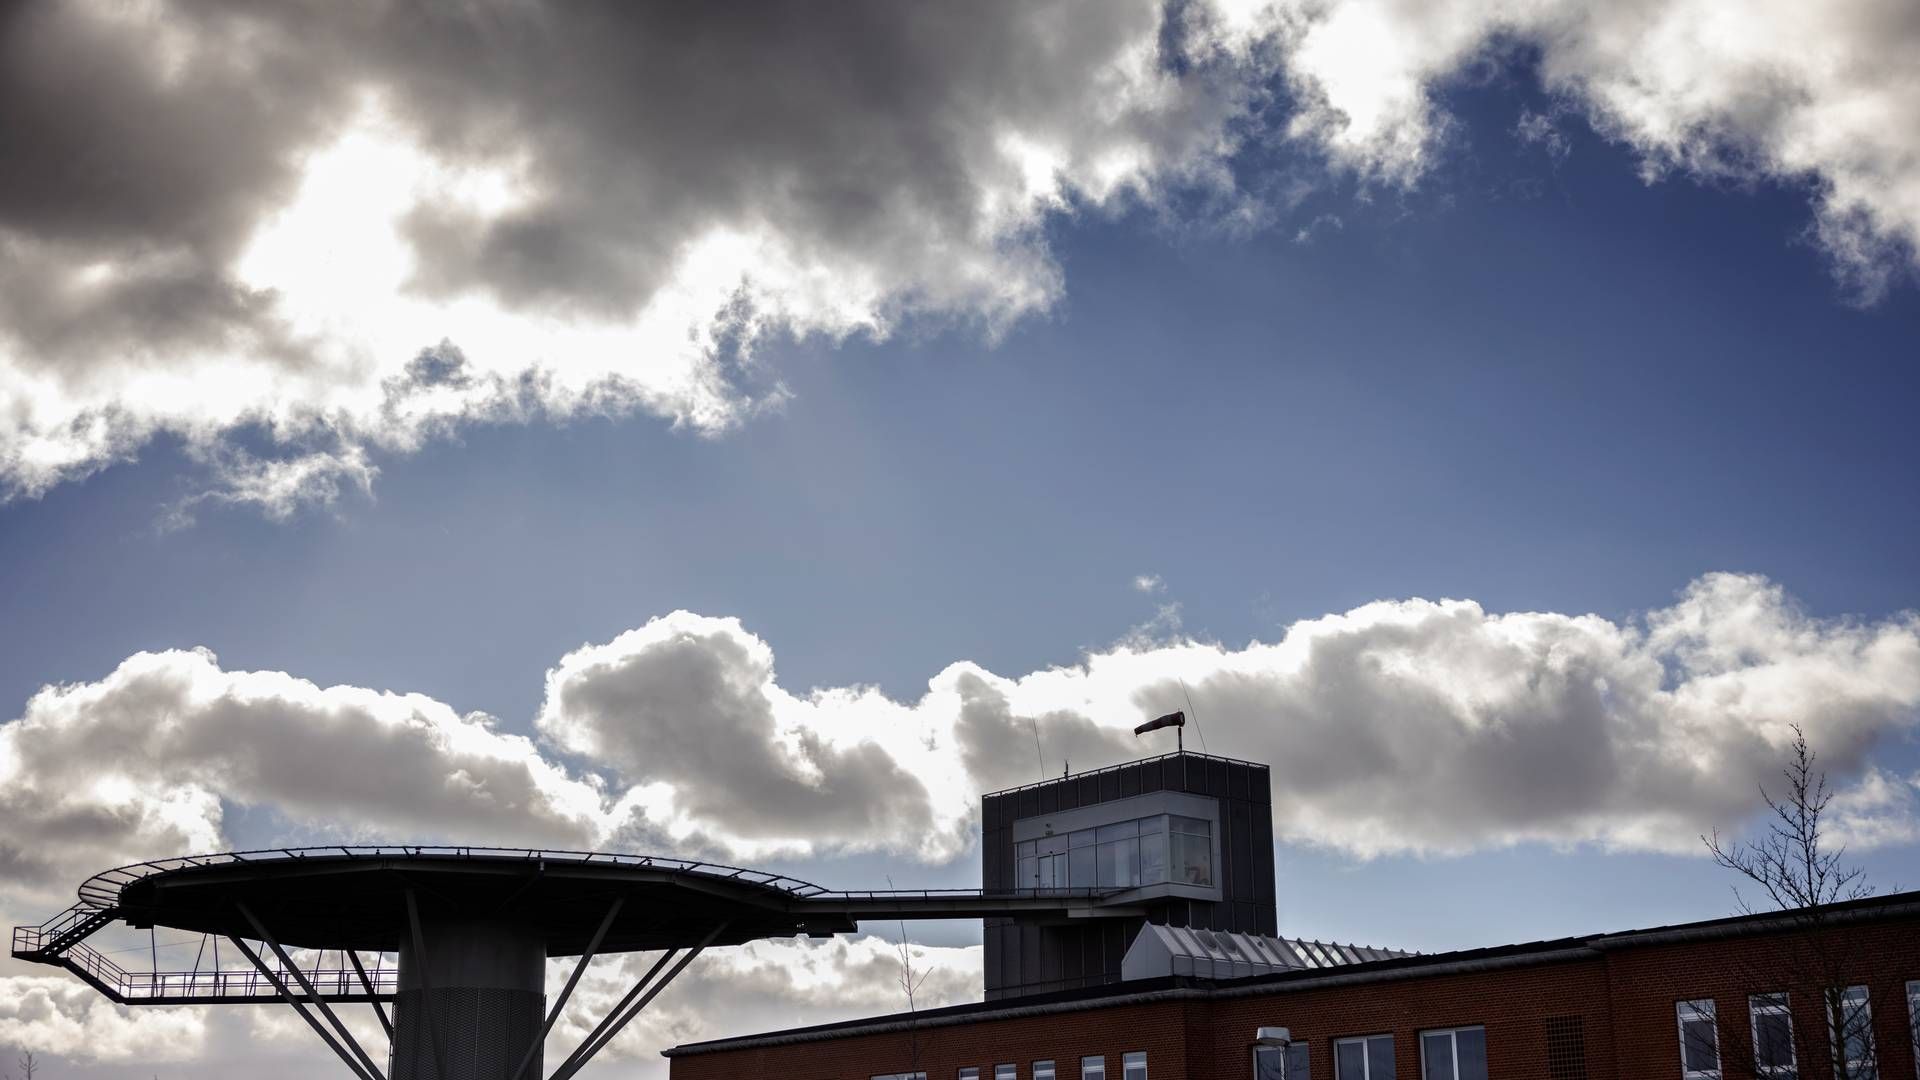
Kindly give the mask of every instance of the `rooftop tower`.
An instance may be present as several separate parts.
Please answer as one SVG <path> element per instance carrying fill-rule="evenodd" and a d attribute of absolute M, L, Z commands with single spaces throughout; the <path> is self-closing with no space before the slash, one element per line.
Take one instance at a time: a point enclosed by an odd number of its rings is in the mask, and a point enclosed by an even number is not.
<path fill-rule="evenodd" d="M 1266 765 L 1182 751 L 989 794 L 983 797 L 983 887 L 989 894 L 1016 890 L 1119 889 L 1102 897 L 1106 917 L 1070 918 L 1019 915 L 984 919 L 986 999 L 995 1000 L 1120 982 L 1125 955 L 1145 924 L 1271 936 L 1277 933 L 1269 774 Z"/>

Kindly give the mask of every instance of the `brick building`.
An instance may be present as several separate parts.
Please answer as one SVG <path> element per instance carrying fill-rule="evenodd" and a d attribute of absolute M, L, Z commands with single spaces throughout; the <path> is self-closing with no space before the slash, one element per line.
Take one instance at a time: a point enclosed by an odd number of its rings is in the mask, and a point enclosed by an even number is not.
<path fill-rule="evenodd" d="M 1822 983 L 1798 959 L 1815 937 L 1802 919 L 1766 914 L 1430 956 L 1274 938 L 1272 862 L 1265 767 L 1192 754 L 1177 754 L 987 797 L 982 821 L 985 873 L 993 890 L 1082 887 L 1086 872 L 1111 900 L 1113 915 L 1095 925 L 1024 926 L 1011 919 L 987 930 L 988 1001 L 679 1046 L 666 1051 L 674 1080 L 762 1077 L 801 1080 L 1302 1080 L 1539 1078 L 1543 1080 L 1742 1080 L 1758 1071 L 1772 1080 L 1830 1080 L 1835 1050 Z M 1865 1006 L 1865 1028 L 1843 1051 L 1876 1080 L 1920 1080 L 1920 892 L 1836 905 L 1820 919 L 1822 955 L 1843 958 L 1842 982 Z"/>

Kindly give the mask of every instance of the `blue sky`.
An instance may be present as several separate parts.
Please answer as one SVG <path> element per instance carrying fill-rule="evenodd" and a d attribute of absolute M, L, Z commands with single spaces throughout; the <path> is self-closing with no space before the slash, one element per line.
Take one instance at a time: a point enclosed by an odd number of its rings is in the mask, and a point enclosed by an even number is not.
<path fill-rule="evenodd" d="M 1514 138 L 1511 94 L 1461 94 L 1463 158 L 1408 196 L 1327 192 L 1299 214 L 1337 213 L 1345 224 L 1300 243 L 1282 226 L 1248 237 L 1169 230 L 1140 213 L 1061 220 L 1049 235 L 1070 282 L 1063 302 L 993 343 L 969 326 L 928 326 L 880 343 L 773 342 L 761 360 L 794 394 L 783 409 L 720 438 L 697 437 L 645 418 L 472 428 L 414 455 L 383 458 L 376 492 L 271 522 L 248 508 L 202 510 L 186 528 L 169 525 L 163 508 L 198 479 L 172 448 L 0 511 L 0 547 L 16 617 L 0 630 L 0 692 L 20 703 L 43 683 L 93 679 L 134 651 L 204 644 L 230 668 L 285 670 L 313 680 L 419 691 L 530 732 L 545 669 L 562 653 L 678 608 L 736 616 L 776 646 L 782 682 L 795 687 L 872 683 L 906 697 L 957 658 L 1009 675 L 1071 662 L 1151 618 L 1159 601 L 1130 587 L 1136 574 L 1160 575 L 1188 633 L 1229 643 L 1277 638 L 1291 621 L 1390 597 L 1472 597 L 1491 609 L 1634 615 L 1711 569 L 1770 575 L 1818 614 L 1876 617 L 1920 606 L 1914 488 L 1920 299 L 1908 288 L 1869 308 L 1850 305 L 1806 244 L 1804 192 L 1640 182 L 1629 154 L 1582 131 L 1558 164 Z M 1425 947 L 1711 915 L 1725 908 L 1724 879 L 1692 860 L 1527 850 L 1459 859 L 1352 862 L 1301 849 L 1281 864 L 1306 876 L 1285 891 L 1305 932 Z M 1462 895 L 1445 913 L 1406 914 L 1395 897 L 1436 879 Z M 1879 878 L 1915 881 L 1920 852 L 1908 846 L 1871 855 Z M 975 863 L 898 870 L 901 879 L 967 882 Z M 1920 768 L 1911 739 L 1894 739 L 1887 760 Z"/>
<path fill-rule="evenodd" d="M 1308 50 L 1262 76 L 1268 97 L 1230 112 L 1232 197 L 1146 169 L 1135 195 L 1105 196 L 1082 174 L 996 252 L 1041 252 L 1059 286 L 1042 300 L 984 299 L 915 262 L 904 294 L 848 322 L 769 286 L 746 366 L 719 364 L 727 421 L 703 423 L 698 400 L 509 412 L 483 403 L 393 435 L 345 411 L 306 433 L 161 409 L 133 442 L 75 469 L 30 472 L 14 457 L 0 519 L 0 713 L 21 741 L 86 721 L 28 701 L 49 683 L 115 692 L 114 669 L 142 651 L 210 648 L 222 673 L 280 672 L 318 684 L 423 695 L 459 714 L 482 712 L 566 773 L 682 786 L 664 821 L 691 822 L 698 849 L 837 886 L 972 883 L 979 851 L 929 838 L 952 823 L 936 806 L 925 837 L 847 831 L 800 850 L 717 810 L 703 818 L 683 792 L 710 779 L 684 760 L 649 773 L 642 721 L 567 713 L 556 695 L 569 654 L 625 664 L 620 637 L 676 610 L 740 623 L 680 629 L 684 641 L 765 643 L 775 715 L 820 687 L 818 730 L 840 750 L 873 733 L 826 717 L 837 700 L 931 717 L 955 663 L 978 665 L 1020 718 L 1051 692 L 1024 677 L 1122 652 L 1303 640 L 1373 601 L 1475 601 L 1486 615 L 1538 612 L 1549 636 L 1580 615 L 1644 634 L 1709 574 L 1749 575 L 1735 600 L 1766 608 L 1777 638 L 1727 631 L 1732 667 L 1754 676 L 1756 725 L 1850 717 L 1830 733 L 1836 786 L 1887 779 L 1883 841 L 1857 854 L 1882 887 L 1920 885 L 1920 750 L 1907 668 L 1809 670 L 1794 641 L 1910 640 L 1919 603 L 1919 305 L 1907 226 L 1885 217 L 1865 264 L 1836 244 L 1822 199 L 1859 179 L 1761 140 L 1732 165 L 1667 145 L 1629 112 L 1596 120 L 1600 80 L 1543 86 L 1535 54 L 1495 52 L 1427 83 L 1417 168 L 1372 145 L 1283 134 L 1333 82 Z M 1281 842 L 1283 932 L 1429 950 L 1713 917 L 1732 910 L 1729 879 L 1690 849 L 1689 830 L 1751 825 L 1752 740 L 1726 750 L 1746 764 L 1661 808 L 1605 793 L 1535 821 L 1524 785 L 1460 809 L 1457 825 L 1382 845 L 1353 801 L 1381 776 L 1289 806 L 1328 827 Z M 221 800 L 217 838 L 238 845 L 460 829 L 447 806 L 353 811 L 336 824 L 186 762 L 178 776 Z M 1213 748 L 1339 772 L 1343 745 L 1228 714 Z M 263 497 L 245 487 L 252 464 L 325 459 L 321 484 Z M 910 936 L 938 948 L 976 942 L 976 927 L 913 926 Z M 1323 716 L 1337 730 L 1395 732 L 1396 716 Z M 893 255 L 852 248 L 827 270 L 887 268 Z M 1026 755 L 1026 746 L 980 747 L 963 732 L 939 754 Z M 671 724 L 690 698 L 663 689 L 646 724 Z M 995 773 L 970 758 L 950 781 L 976 793 Z M 1687 645 L 1647 652 L 1685 685 Z M 232 374 L 183 362 L 212 399 Z M 1118 731 L 1143 718 L 1117 708 L 1091 722 Z M 1444 783 L 1424 815 L 1454 821 Z M 12 356 L 32 360 L 33 336 L 16 325 Z M 161 834 L 98 841 L 103 854 Z M 1671 842 L 1633 839 L 1657 819 Z M 1862 296 L 1863 265 L 1886 287 Z"/>

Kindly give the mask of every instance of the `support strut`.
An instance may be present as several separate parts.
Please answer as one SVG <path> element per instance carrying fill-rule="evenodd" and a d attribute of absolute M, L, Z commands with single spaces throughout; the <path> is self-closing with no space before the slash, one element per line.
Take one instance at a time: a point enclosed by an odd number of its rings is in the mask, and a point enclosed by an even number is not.
<path fill-rule="evenodd" d="M 357 1060 L 332 1035 L 321 1022 L 308 1011 L 303 1002 L 294 996 L 258 955 L 237 936 L 229 935 L 229 939 L 253 964 L 287 1003 L 293 1006 L 295 1010 L 336 1054 L 355 1076 L 363 1080 L 374 1080 L 363 1069 Z"/>
<path fill-rule="evenodd" d="M 581 1069 L 636 1016 L 717 937 L 725 930 L 728 924 L 724 922 L 715 926 L 700 943 L 690 950 L 631 1007 L 626 1007 L 626 1002 L 634 997 L 673 952 L 664 955 L 612 1012 L 602 1020 L 595 1030 L 553 1074 L 548 1080 L 569 1080 Z"/>
<path fill-rule="evenodd" d="M 344 950 L 363 987 L 369 996 L 371 1004 L 391 1043 L 394 1037 L 394 1029 L 378 996 L 377 990 L 365 971 L 356 950 Z"/>
<path fill-rule="evenodd" d="M 292 960 L 248 905 L 243 902 L 237 902 L 238 909 L 259 936 L 265 942 L 307 995 L 309 1002 L 315 1006 L 332 1026 L 342 1041 L 358 1058 L 371 1080 L 386 1080 L 384 1073 L 358 1043 L 301 970 Z"/>
<path fill-rule="evenodd" d="M 611 926 L 625 903 L 625 897 L 616 897 L 592 937 L 561 992 L 509 1080 L 521 1080 L 533 1059 L 543 1046 L 544 1041 Z"/>
<path fill-rule="evenodd" d="M 626 1007 L 643 992 L 649 982 L 678 955 L 680 949 L 676 946 L 663 953 L 654 964 L 615 1005 L 601 1019 L 590 1033 L 568 1056 L 548 1079 L 555 1080 L 582 1055 L 585 1049 L 599 1038 Z"/>

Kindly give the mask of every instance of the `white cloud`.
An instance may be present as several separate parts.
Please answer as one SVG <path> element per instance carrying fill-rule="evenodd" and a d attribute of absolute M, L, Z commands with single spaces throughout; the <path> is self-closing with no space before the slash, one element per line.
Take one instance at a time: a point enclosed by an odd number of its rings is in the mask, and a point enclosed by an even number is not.
<path fill-rule="evenodd" d="M 1153 574 L 1141 574 L 1133 578 L 1132 585 L 1135 590 L 1149 595 L 1164 592 L 1165 585 L 1160 576 Z"/>
<path fill-rule="evenodd" d="M 1920 774 L 1901 777 L 1870 765 L 1853 786 L 1835 792 L 1829 807 L 1835 842 L 1857 850 L 1920 842 Z"/>
<path fill-rule="evenodd" d="M 764 941 L 704 955 L 617 1040 L 609 1045 L 603 1057 L 643 1076 L 664 1077 L 667 1071 L 658 1049 L 678 1044 L 907 1010 L 898 947 L 875 936 L 825 941 L 799 939 Z M 932 1008 L 980 1000 L 983 970 L 981 947 L 938 947 L 913 945 L 916 1008 Z M 579 1005 L 570 1007 L 549 1047 L 575 1046 L 603 1010 L 624 993 L 653 957 L 634 955 L 617 968 L 583 979 Z M 549 1050 L 550 1059 L 567 1050 Z M 558 978 L 550 967 L 549 982 Z"/>
<path fill-rule="evenodd" d="M 1791 724 L 1800 724 L 1848 791 L 1849 832 L 1871 844 L 1874 807 L 1897 810 L 1904 783 L 1874 771 L 1869 754 L 1877 741 L 1913 729 L 1920 704 L 1920 620 L 1910 614 L 1871 623 L 1810 617 L 1764 577 L 1710 574 L 1671 604 L 1631 623 L 1550 613 L 1489 613 L 1470 601 L 1385 601 L 1295 624 L 1280 641 L 1231 647 L 1187 639 L 1172 625 L 1087 656 L 1081 664 L 1008 678 L 962 661 L 937 674 L 919 700 L 902 703 L 864 685 L 792 692 L 778 682 L 771 646 L 733 621 L 678 612 L 564 657 L 549 672 L 536 728 L 551 747 L 577 756 L 574 766 L 489 718 L 419 695 L 313 684 L 279 672 L 226 671 L 204 650 L 136 654 L 99 681 L 44 689 L 0 733 L 0 851 L 10 892 L 66 890 L 83 874 L 122 861 L 224 847 L 228 806 L 268 809 L 290 832 L 330 839 L 686 848 L 703 855 L 746 860 L 879 850 L 944 863 L 969 849 L 978 793 L 1032 778 L 1035 727 L 1046 759 L 1088 768 L 1157 749 L 1129 733 L 1141 717 L 1193 704 L 1215 750 L 1271 763 L 1278 835 L 1354 853 L 1454 852 L 1533 841 L 1635 850 L 1691 851 L 1699 831 L 1747 819 L 1759 784 L 1773 778 Z"/>
<path fill-rule="evenodd" d="M 77 885 L 81 876 L 127 862 L 226 847 L 225 803 L 272 809 L 303 834 L 339 839 L 367 836 L 418 841 L 455 834 L 561 847 L 585 847 L 611 829 L 615 812 L 597 788 L 543 758 L 530 739 L 497 731 L 483 714 L 462 715 L 430 698 L 340 686 L 324 688 L 278 672 L 224 672 L 210 652 L 198 650 L 137 654 L 97 682 L 44 688 L 19 719 L 0 727 L 0 890 L 0 903 L 26 895 L 41 903 Z"/>
<path fill-rule="evenodd" d="M 1167 27 L 1159 0 L 1090 4 L 992 3 L 959 10 L 886 4 L 769 6 L 747 20 L 702 5 L 597 9 L 483 3 L 421 21 L 403 4 L 222 9 L 196 4 L 50 5 L 11 19 L 0 97 L 47 121 L 0 132 L 0 155 L 16 165 L 0 188 L 0 495 L 31 495 L 132 455 L 161 432 L 179 436 L 221 479 L 212 496 L 280 512 L 371 482 L 370 451 L 406 452 L 455 425 L 598 413 L 648 413 L 697 432 L 722 432 L 785 395 L 752 358 L 767 334 L 883 337 L 915 315 L 972 324 L 990 336 L 1058 299 L 1063 283 L 1044 230 L 1059 215 L 1159 203 L 1166 192 L 1201 190 L 1226 207 L 1237 197 L 1226 164 L 1261 93 L 1251 24 L 1224 22 L 1197 4 Z"/>
<path fill-rule="evenodd" d="M 1036 728 L 1049 774 L 1063 757 L 1085 769 L 1166 748 L 1129 732 L 1141 718 L 1188 705 L 1183 682 L 1213 750 L 1271 764 L 1276 835 L 1362 857 L 1395 852 L 1446 854 L 1531 842 L 1699 854 L 1698 833 L 1752 821 L 1759 784 L 1775 781 L 1794 724 L 1802 726 L 1833 776 L 1835 835 L 1859 849 L 1914 841 L 1920 790 L 1874 761 L 1874 747 L 1920 724 L 1920 615 L 1868 621 L 1813 618 L 1764 577 L 1719 574 L 1696 580 L 1670 605 L 1630 621 L 1542 612 L 1490 613 L 1471 601 L 1387 600 L 1294 624 L 1280 641 L 1233 647 L 1168 634 L 1120 643 L 1071 665 L 1006 678 L 964 661 L 939 672 L 919 699 L 902 703 L 862 685 L 792 692 L 778 682 L 771 647 L 734 621 L 679 612 L 563 657 L 549 672 L 537 727 L 547 746 L 424 696 L 316 685 L 283 673 L 226 671 L 204 650 L 138 654 L 98 681 L 43 689 L 0 734 L 0 915 L 50 915 L 83 875 L 124 861 L 229 847 L 228 807 L 268 811 L 302 840 L 552 844 L 756 860 L 873 851 L 940 863 L 965 855 L 979 792 L 1034 779 Z M 710 979 L 733 979 L 712 992 L 765 1002 L 767 1027 L 886 1007 L 885 957 L 877 944 L 766 943 L 715 958 L 635 1036 L 631 1050 L 715 1034 L 696 999 Z M 55 1045 L 99 1044 L 138 1057 L 145 1040 L 192 1033 L 71 1001 L 37 983 L 9 983 L 11 999 L 34 1002 L 0 1017 Z M 969 994 L 978 955 L 939 954 L 936 995 Z"/>
<path fill-rule="evenodd" d="M 79 980 L 63 975 L 0 977 L 0 1054 L 10 1047 L 29 1049 L 42 1057 L 51 1054 L 117 1064 L 176 1063 L 196 1060 L 208 1049 L 198 1010 L 117 1008 Z M 0 1067 L 11 1071 L 14 1056 L 0 1058 Z"/>
<path fill-rule="evenodd" d="M 1301 106 L 1290 121 L 1292 134 L 1320 146 L 1335 164 L 1374 181 L 1412 185 L 1443 155 L 1453 121 L 1437 103 L 1442 88 L 1481 67 L 1534 57 L 1545 88 L 1583 113 L 1599 132 L 1636 150 L 1650 179 L 1675 171 L 1706 179 L 1769 180 L 1808 185 L 1813 193 L 1816 233 L 1846 285 L 1873 300 L 1898 276 L 1910 275 L 1920 254 L 1920 84 L 1912 59 L 1920 49 L 1920 16 L 1913 5 L 1883 0 L 1837 0 L 1814 4 L 1777 0 L 1731 5 L 1708 0 L 1443 0 L 1280 0 L 1265 10 L 1284 31 L 1288 77 Z"/>
<path fill-rule="evenodd" d="M 1911 5 L 1868 0 L 1728 6 L 1708 0 L 1270 0 L 971 4 L 965 13 L 915 4 L 776 5 L 739 20 L 702 4 L 593 10 L 483 3 L 424 25 L 400 5 L 227 8 L 192 4 L 44 5 L 10 21 L 0 96 L 41 121 L 0 132 L 0 156 L 16 165 L 0 188 L 0 498 L 34 496 L 175 436 L 215 479 L 207 498 L 257 505 L 274 516 L 373 483 L 378 455 L 408 452 L 463 425 L 640 412 L 704 434 L 722 432 L 783 401 L 787 391 L 754 357 L 770 335 L 885 338 L 910 319 L 963 323 L 990 338 L 1056 302 L 1065 284 L 1046 232 L 1062 216 L 1191 201 L 1240 226 L 1273 219 L 1232 173 L 1236 153 L 1264 134 L 1276 85 L 1291 89 L 1287 131 L 1341 169 L 1382 184 L 1413 185 L 1444 156 L 1452 123 L 1437 98 L 1466 72 L 1526 56 L 1559 106 L 1639 153 L 1647 174 L 1806 184 L 1815 202 L 1814 232 L 1853 291 L 1870 299 L 1913 267 L 1920 227 L 1920 23 Z M 1556 155 L 1567 143 L 1530 112 L 1517 130 Z M 1337 216 L 1288 230 L 1308 240 Z"/>
<path fill-rule="evenodd" d="M 794 695 L 776 683 L 772 649 L 735 621 L 676 612 L 600 645 L 576 649 L 549 671 L 537 728 L 555 744 L 610 766 L 639 796 L 648 816 L 678 834 L 694 831 L 723 841 L 729 849 L 757 856 L 779 851 L 812 852 L 828 846 L 879 846 L 944 862 L 967 848 L 974 795 L 941 750 L 937 715 L 892 702 L 871 688 L 852 687 Z"/>

